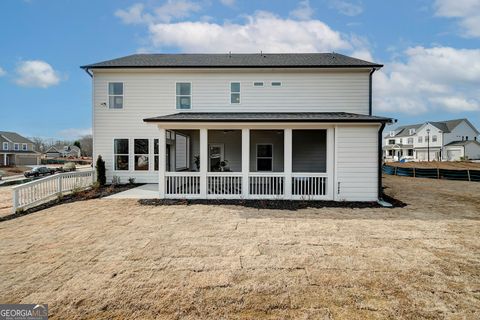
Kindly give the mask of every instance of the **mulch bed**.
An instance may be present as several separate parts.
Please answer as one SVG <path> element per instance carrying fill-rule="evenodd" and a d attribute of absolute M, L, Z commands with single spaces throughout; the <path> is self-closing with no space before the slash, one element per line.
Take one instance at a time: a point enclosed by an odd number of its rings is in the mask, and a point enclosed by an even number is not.
<path fill-rule="evenodd" d="M 114 185 L 105 186 L 95 189 L 90 189 L 76 193 L 71 193 L 50 201 L 44 203 L 34 207 L 5 216 L 0 217 L 0 222 L 11 220 L 20 217 L 42 210 L 58 205 L 63 204 L 94 199 L 101 198 L 111 195 L 134 188 L 143 185 L 141 184 L 127 184 L 123 185 L 119 185 L 113 186 Z"/>
<path fill-rule="evenodd" d="M 329 207 L 348 208 L 383 208 L 380 204 L 374 201 L 370 202 L 331 201 L 315 200 L 311 200 L 307 201 L 303 200 L 255 200 L 233 199 L 142 199 L 138 201 L 141 205 L 156 206 L 181 205 L 229 205 L 240 206 L 259 209 L 286 210 L 294 211 L 296 210 L 308 208 L 325 208 Z M 392 204 L 392 208 L 405 206 L 408 204 L 384 194 L 383 199 Z"/>

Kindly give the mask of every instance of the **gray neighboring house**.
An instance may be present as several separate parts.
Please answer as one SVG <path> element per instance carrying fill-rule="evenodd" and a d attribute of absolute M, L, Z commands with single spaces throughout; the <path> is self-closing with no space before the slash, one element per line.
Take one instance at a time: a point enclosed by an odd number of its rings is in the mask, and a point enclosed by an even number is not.
<path fill-rule="evenodd" d="M 52 146 L 46 150 L 45 155 L 47 159 L 63 158 L 67 158 L 72 157 L 77 158 L 81 157 L 81 149 L 76 146 L 72 145 L 64 145 L 59 144 Z"/>
<path fill-rule="evenodd" d="M 0 131 L 0 166 L 30 165 L 38 165 L 40 162 L 40 157 L 42 155 L 34 150 L 34 145 L 32 141 L 14 132 Z"/>

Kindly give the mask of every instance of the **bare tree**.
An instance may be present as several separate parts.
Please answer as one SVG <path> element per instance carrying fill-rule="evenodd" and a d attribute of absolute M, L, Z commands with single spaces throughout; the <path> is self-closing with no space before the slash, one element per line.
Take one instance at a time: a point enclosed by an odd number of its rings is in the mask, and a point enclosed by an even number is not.
<path fill-rule="evenodd" d="M 91 134 L 87 135 L 85 135 L 81 137 L 78 141 L 80 142 L 81 148 L 82 156 L 85 156 L 92 157 L 93 153 L 93 138 Z"/>

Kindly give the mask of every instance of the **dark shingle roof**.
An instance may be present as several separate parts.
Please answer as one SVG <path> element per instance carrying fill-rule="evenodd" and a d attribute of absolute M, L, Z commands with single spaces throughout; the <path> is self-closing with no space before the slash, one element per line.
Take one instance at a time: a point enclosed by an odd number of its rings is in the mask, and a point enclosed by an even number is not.
<path fill-rule="evenodd" d="M 26 138 L 14 132 L 0 131 L 0 135 L 9 140 L 15 143 L 33 143 L 33 142 Z"/>
<path fill-rule="evenodd" d="M 382 122 L 384 123 L 391 122 L 392 119 L 388 118 L 373 116 L 358 114 L 339 112 L 309 112 L 287 113 L 275 113 L 253 112 L 238 113 L 200 112 L 184 112 L 144 119 L 145 122 L 179 122 L 183 121 L 190 122 Z"/>
<path fill-rule="evenodd" d="M 317 53 L 263 54 L 257 53 L 255 54 L 136 54 L 92 64 L 81 66 L 83 69 L 106 68 L 260 68 L 264 67 L 327 68 L 381 68 L 383 65 L 366 61 L 336 53 Z"/>
<path fill-rule="evenodd" d="M 476 128 L 465 118 L 450 120 L 442 121 L 428 121 L 424 123 L 420 124 L 415 124 L 411 125 L 401 126 L 395 129 L 395 137 L 404 137 L 411 136 L 409 133 L 409 129 L 413 128 L 417 130 L 425 124 L 427 123 L 431 124 L 440 130 L 445 133 L 449 133 L 457 126 L 464 121 L 471 126 L 474 130 L 478 132 Z M 385 138 L 389 137 L 388 133 Z"/>

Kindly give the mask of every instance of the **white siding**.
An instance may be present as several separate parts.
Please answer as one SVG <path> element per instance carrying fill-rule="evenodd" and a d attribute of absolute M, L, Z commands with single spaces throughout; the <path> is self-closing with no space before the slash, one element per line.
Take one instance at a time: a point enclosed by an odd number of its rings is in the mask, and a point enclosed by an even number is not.
<path fill-rule="evenodd" d="M 464 121 L 463 121 L 450 132 L 445 134 L 444 139 L 445 139 L 444 144 L 445 145 L 451 142 L 455 141 L 459 141 L 463 140 L 462 137 L 468 137 L 469 140 L 474 140 L 474 139 L 477 135 L 477 133 Z"/>
<path fill-rule="evenodd" d="M 374 201 L 378 199 L 378 131 L 379 127 L 375 125 L 370 126 L 338 126 L 335 133 L 336 137 L 336 176 L 337 185 L 333 186 L 338 193 L 338 183 L 340 183 L 340 193 L 336 194 L 336 199 L 340 201 Z"/>
<path fill-rule="evenodd" d="M 180 112 L 175 109 L 175 83 L 179 81 L 192 82 L 192 112 L 300 112 L 322 112 L 337 111 L 368 114 L 369 99 L 368 80 L 368 70 L 290 71 L 214 71 L 140 71 L 124 70 L 122 71 L 94 71 L 93 90 L 93 113 L 94 159 L 101 154 L 106 163 L 107 180 L 111 181 L 113 175 L 120 177 L 122 182 L 126 182 L 129 177 L 134 177 L 136 182 L 151 183 L 158 183 L 158 172 L 153 171 L 153 139 L 158 138 L 158 126 L 142 122 L 145 118 Z M 130 138 L 130 150 L 133 155 L 133 139 L 150 138 L 150 171 L 134 171 L 133 157 L 130 158 L 130 171 L 113 171 L 113 142 L 114 138 Z M 124 82 L 124 109 L 109 109 L 101 104 L 108 103 L 108 84 L 110 82 Z M 230 104 L 230 81 L 241 81 L 241 104 L 235 105 Z M 265 87 L 253 87 L 253 81 L 264 81 Z M 271 87 L 270 81 L 282 81 L 282 87 Z M 193 155 L 199 153 L 192 149 L 190 160 L 193 164 Z"/>
<path fill-rule="evenodd" d="M 465 146 L 465 152 L 467 157 L 471 160 L 475 159 L 476 160 L 480 159 L 480 145 L 476 144 L 478 143 L 471 142 Z"/>

